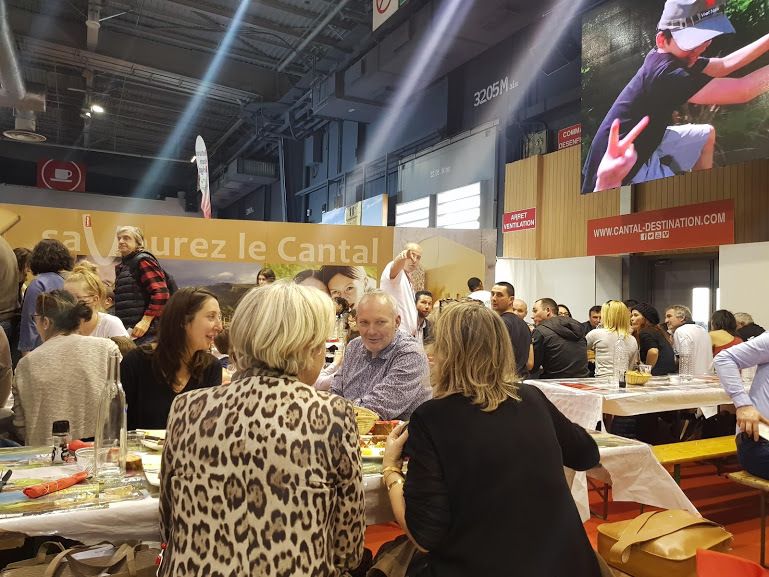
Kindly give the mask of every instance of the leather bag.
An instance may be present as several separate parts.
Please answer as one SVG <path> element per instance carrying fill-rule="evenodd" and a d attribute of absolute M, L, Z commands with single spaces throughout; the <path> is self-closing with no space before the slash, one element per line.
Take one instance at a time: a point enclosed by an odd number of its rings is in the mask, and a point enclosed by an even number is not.
<path fill-rule="evenodd" d="M 81 546 L 63 550 L 60 544 L 47 542 L 41 546 L 35 558 L 11 564 L 1 573 L 2 577 L 95 577 L 107 573 L 112 577 L 154 577 L 157 569 L 155 562 L 159 549 L 150 549 L 143 545 L 124 544 L 116 548 L 105 549 L 105 544 L 90 546 Z M 52 545 L 60 550 L 55 555 L 48 554 L 48 549 Z M 78 554 L 86 554 L 90 552 L 95 556 L 77 559 Z"/>
<path fill-rule="evenodd" d="M 610 565 L 634 577 L 696 577 L 696 550 L 703 549 L 724 552 L 731 548 L 732 535 L 719 525 L 683 510 L 669 510 L 648 512 L 631 520 L 598 525 L 598 552 Z"/>

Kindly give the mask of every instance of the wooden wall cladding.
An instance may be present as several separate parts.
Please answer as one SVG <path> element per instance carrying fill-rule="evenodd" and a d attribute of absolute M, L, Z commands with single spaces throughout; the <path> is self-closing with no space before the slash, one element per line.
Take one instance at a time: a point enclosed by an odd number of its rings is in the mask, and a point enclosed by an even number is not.
<path fill-rule="evenodd" d="M 709 171 L 700 171 L 638 185 L 635 190 L 635 210 L 640 211 L 654 210 L 724 199 L 735 199 L 735 244 L 769 241 L 769 160 L 758 160 L 750 162 L 715 168 Z"/>
<path fill-rule="evenodd" d="M 619 190 L 614 190 L 582 195 L 579 190 L 581 166 L 580 147 L 576 146 L 555 153 L 530 158 L 507 165 L 504 212 L 537 207 L 537 226 L 535 230 L 508 233 L 503 234 L 503 256 L 507 258 L 546 259 L 586 256 L 587 232 L 587 220 L 619 215 Z M 638 185 L 634 189 L 634 210 L 639 212 L 732 198 L 735 202 L 735 243 L 744 243 L 769 241 L 769 160 L 756 160 L 751 162 L 697 172 Z M 698 249 L 691 252 L 700 252 L 713 249 Z"/>
<path fill-rule="evenodd" d="M 587 220 L 616 215 L 619 211 L 619 191 L 615 190 L 585 195 L 580 195 L 580 147 L 576 146 L 543 156 L 537 156 L 506 165 L 505 201 L 504 212 L 537 207 L 537 228 L 533 230 L 507 233 L 503 234 L 503 256 L 507 258 L 546 259 L 585 256 L 587 240 Z"/>
<path fill-rule="evenodd" d="M 542 175 L 543 156 L 534 156 L 517 162 L 506 165 L 505 189 L 504 212 L 508 212 L 537 207 L 537 227 L 533 229 L 513 232 L 503 234 L 503 256 L 508 258 L 531 259 L 538 259 L 538 232 L 540 228 L 539 190 L 541 185 Z"/>

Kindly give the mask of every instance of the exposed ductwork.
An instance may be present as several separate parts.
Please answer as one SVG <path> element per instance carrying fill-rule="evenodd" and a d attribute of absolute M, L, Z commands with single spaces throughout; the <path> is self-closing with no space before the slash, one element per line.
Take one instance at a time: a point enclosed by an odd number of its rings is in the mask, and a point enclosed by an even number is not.
<path fill-rule="evenodd" d="M 14 38 L 8 20 L 5 0 L 0 0 L 0 106 L 14 107 L 15 111 L 15 130 L 9 130 L 4 133 L 8 138 L 32 141 L 44 141 L 45 137 L 35 133 L 36 124 L 35 111 L 45 111 L 46 104 L 45 95 L 28 93 L 24 84 L 16 52 Z"/>

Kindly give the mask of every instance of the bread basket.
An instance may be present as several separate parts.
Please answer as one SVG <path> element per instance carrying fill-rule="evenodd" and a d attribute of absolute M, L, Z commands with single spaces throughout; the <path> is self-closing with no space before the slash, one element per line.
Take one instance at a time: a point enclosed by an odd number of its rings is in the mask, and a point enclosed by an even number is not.
<path fill-rule="evenodd" d="M 625 375 L 626 384 L 631 385 L 643 385 L 651 379 L 652 375 L 648 373 L 643 373 L 639 371 L 627 371 Z"/>
<path fill-rule="evenodd" d="M 377 420 L 379 420 L 379 415 L 372 411 L 363 407 L 354 406 L 354 408 L 357 427 L 358 429 L 359 435 L 365 435 L 369 433 Z"/>

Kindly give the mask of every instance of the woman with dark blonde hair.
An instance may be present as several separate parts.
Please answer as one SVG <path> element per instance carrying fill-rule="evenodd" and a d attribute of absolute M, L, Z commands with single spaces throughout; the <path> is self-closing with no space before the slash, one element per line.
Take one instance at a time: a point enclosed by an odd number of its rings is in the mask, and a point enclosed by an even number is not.
<path fill-rule="evenodd" d="M 166 305 L 160 321 L 156 343 L 142 347 L 128 353 L 121 363 L 121 380 L 125 391 L 128 408 L 128 428 L 164 429 L 173 400 L 180 394 L 191 390 L 219 386 L 222 381 L 222 371 L 217 359 L 209 352 L 216 336 L 222 329 L 221 314 L 217 297 L 206 289 L 186 286 L 173 295 Z"/>
<path fill-rule="evenodd" d="M 332 298 L 337 297 L 342 297 L 347 301 L 351 309 L 356 308 L 359 300 L 369 288 L 375 288 L 375 281 L 370 280 L 364 268 L 359 266 L 349 266 L 323 265 L 320 270 L 321 279 L 325 283 Z"/>
<path fill-rule="evenodd" d="M 475 302 L 465 302 L 448 305 L 436 323 L 433 350 L 433 397 L 414 410 L 407 429 L 401 424 L 388 436 L 384 458 L 384 479 L 395 518 L 416 546 L 427 554 L 414 563 L 422 569 L 409 575 L 468 576 L 559 575 L 599 576 L 599 568 L 563 472 L 563 466 L 585 471 L 600 462 L 597 445 L 585 430 L 567 420 L 538 389 L 518 382 L 510 340 L 505 326 L 498 314 Z M 404 454 L 410 457 L 407 477 L 401 470 Z"/>

